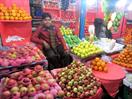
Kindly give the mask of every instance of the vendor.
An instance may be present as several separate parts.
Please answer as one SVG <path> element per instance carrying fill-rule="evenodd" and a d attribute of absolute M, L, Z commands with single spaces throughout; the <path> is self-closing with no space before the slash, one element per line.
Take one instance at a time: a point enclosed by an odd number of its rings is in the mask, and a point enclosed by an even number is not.
<path fill-rule="evenodd" d="M 67 53 L 68 51 L 66 50 L 68 50 L 65 42 L 63 38 L 63 37 L 59 31 L 60 30 L 56 28 L 52 23 L 52 18 L 50 14 L 48 13 L 43 13 L 42 17 L 42 21 L 40 25 L 37 29 L 36 32 L 34 32 L 31 38 L 31 41 L 35 43 L 36 43 L 36 44 L 43 52 L 47 58 L 47 59 L 49 63 L 49 68 L 50 70 L 56 68 L 58 68 L 66 66 L 72 62 L 72 57 Z"/>

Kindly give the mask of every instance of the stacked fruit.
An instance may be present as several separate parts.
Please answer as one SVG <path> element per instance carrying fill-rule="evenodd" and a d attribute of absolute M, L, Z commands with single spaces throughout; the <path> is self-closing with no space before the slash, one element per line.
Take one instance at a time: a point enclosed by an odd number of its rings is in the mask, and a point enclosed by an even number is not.
<path fill-rule="evenodd" d="M 90 62 L 92 63 L 90 64 L 93 70 L 98 71 L 104 72 L 108 72 L 108 70 L 107 63 L 101 59 L 100 58 L 96 58 Z"/>
<path fill-rule="evenodd" d="M 132 28 L 130 27 L 126 29 L 126 34 L 127 34 L 124 38 L 125 43 L 128 44 L 132 44 Z"/>
<path fill-rule="evenodd" d="M 66 42 L 70 48 L 75 46 L 79 44 L 81 41 L 78 36 L 74 35 L 65 35 L 64 38 Z"/>
<path fill-rule="evenodd" d="M 17 6 L 15 5 L 17 4 L 13 4 L 11 7 L 7 8 L 4 4 L 0 4 L 0 20 L 31 20 L 32 19 L 30 15 L 23 9 L 22 9 Z"/>
<path fill-rule="evenodd" d="M 101 50 L 100 48 L 95 46 L 95 45 L 88 43 L 90 42 L 85 41 L 83 42 L 82 42 L 78 45 L 72 48 L 71 52 L 76 55 L 82 58 L 86 58 L 92 55 L 94 55 L 102 52 L 102 48 Z"/>
<path fill-rule="evenodd" d="M 88 68 L 81 63 L 76 61 L 73 61 L 69 66 L 65 68 L 61 71 L 55 76 L 57 81 L 63 90 L 65 94 L 65 97 L 68 98 L 77 98 L 82 99 L 89 98 L 89 97 L 94 95 L 96 94 L 99 87 L 100 87 L 100 83 L 98 79 L 97 79 L 93 76 L 92 71 L 90 68 Z"/>
<path fill-rule="evenodd" d="M 56 82 L 48 71 L 44 71 L 42 66 L 38 65 L 33 68 L 35 69 L 29 69 L 27 68 L 22 71 L 11 74 L 7 77 L 3 78 L 2 83 L 1 81 L 2 89 L 2 93 L 1 91 L 2 99 L 54 99 L 54 97 L 59 96 L 63 96 L 64 94 L 64 93 Z M 40 95 L 37 95 L 38 94 Z"/>
<path fill-rule="evenodd" d="M 132 45 L 128 45 L 119 55 L 116 59 L 113 60 L 113 62 L 125 67 L 130 68 L 132 68 Z"/>
<path fill-rule="evenodd" d="M 121 21 L 123 14 L 119 12 L 116 13 L 116 12 L 112 13 L 112 15 L 111 15 L 111 20 L 108 22 L 108 29 L 110 29 L 111 28 L 111 30 L 113 30 L 114 32 L 117 32 L 117 31 L 120 25 L 120 21 Z M 112 27 L 112 28 L 111 28 Z"/>
<path fill-rule="evenodd" d="M 60 33 L 61 31 L 62 35 L 67 35 L 74 34 L 71 32 L 73 32 L 70 28 L 66 28 L 63 26 L 60 27 Z"/>
<path fill-rule="evenodd" d="M 0 51 L 0 66 L 20 66 L 21 64 L 25 64 L 35 62 L 41 61 L 45 59 L 46 59 L 42 52 L 35 46 L 30 44 L 27 44 L 21 47 L 15 46 L 10 47 L 10 49 L 6 51 Z"/>

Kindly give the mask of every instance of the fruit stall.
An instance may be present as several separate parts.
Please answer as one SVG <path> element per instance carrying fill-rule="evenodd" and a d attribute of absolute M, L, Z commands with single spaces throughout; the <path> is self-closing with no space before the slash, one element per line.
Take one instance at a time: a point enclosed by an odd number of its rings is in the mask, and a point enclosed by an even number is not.
<path fill-rule="evenodd" d="M 0 99 L 132 99 L 132 23 L 131 15 L 132 9 L 132 1 L 131 3 L 126 0 L 60 0 L 0 0 L 0 66 Z M 37 29 L 43 20 L 41 15 L 45 12 L 51 14 L 52 19 L 52 23 L 58 28 L 58 34 L 60 33 L 62 39 L 64 39 L 65 46 L 62 46 L 67 48 L 66 53 L 71 56 L 72 62 L 65 66 L 61 68 L 57 68 L 49 69 L 51 64 L 43 49 L 38 48 L 37 44 L 31 41 L 32 36 L 37 30 Z M 124 2 L 122 7 L 119 6 L 121 2 Z M 64 57 L 61 58 L 64 60 Z"/>

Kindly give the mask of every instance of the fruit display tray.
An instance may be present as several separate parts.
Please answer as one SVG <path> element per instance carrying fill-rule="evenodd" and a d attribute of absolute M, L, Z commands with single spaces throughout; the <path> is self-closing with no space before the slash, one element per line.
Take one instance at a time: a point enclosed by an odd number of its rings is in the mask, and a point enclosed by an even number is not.
<path fill-rule="evenodd" d="M 70 55 L 74 58 L 72 59 L 78 60 L 82 62 L 85 62 L 94 58 L 103 54 L 104 52 L 102 50 L 102 52 L 94 54 L 91 55 L 85 58 L 82 58 L 78 56 L 71 52 L 70 51 Z"/>
<path fill-rule="evenodd" d="M 84 98 L 87 99 L 101 99 L 102 95 L 103 92 L 101 87 L 100 87 L 95 95 L 88 98 Z M 57 74 L 59 72 L 63 69 L 61 68 L 52 70 L 51 69 L 51 73 L 54 78 Z M 63 98 L 66 99 L 80 99 L 78 98 Z"/>
<path fill-rule="evenodd" d="M 18 66 L 8 66 L 4 67 L 0 66 L 0 78 L 4 76 L 8 76 L 7 75 L 12 73 L 15 72 L 22 70 L 26 67 L 32 68 L 33 67 L 36 65 L 38 65 L 38 64 L 43 66 L 45 69 L 48 65 L 48 61 L 46 60 L 41 60 L 43 61 L 28 63 L 30 64 L 25 64 Z"/>

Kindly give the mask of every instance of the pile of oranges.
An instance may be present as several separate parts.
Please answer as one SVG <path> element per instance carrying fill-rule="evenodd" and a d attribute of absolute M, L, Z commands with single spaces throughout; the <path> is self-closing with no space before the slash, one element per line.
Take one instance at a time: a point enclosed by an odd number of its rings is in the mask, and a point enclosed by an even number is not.
<path fill-rule="evenodd" d="M 16 4 L 14 4 L 10 7 L 6 7 L 4 4 L 0 4 L 0 20 L 31 20 L 32 19 L 30 15 L 23 9 L 19 8 Z"/>
<path fill-rule="evenodd" d="M 116 59 L 113 60 L 113 62 L 118 64 L 124 67 L 131 68 L 132 68 L 132 45 L 128 45 L 119 55 Z"/>
<path fill-rule="evenodd" d="M 104 72 L 108 72 L 107 62 L 106 62 L 99 58 L 94 58 L 96 59 L 92 60 L 90 64 L 93 70 L 98 71 Z"/>
<path fill-rule="evenodd" d="M 132 28 L 131 27 L 127 27 L 126 32 L 126 36 L 124 38 L 125 44 L 132 44 Z"/>

